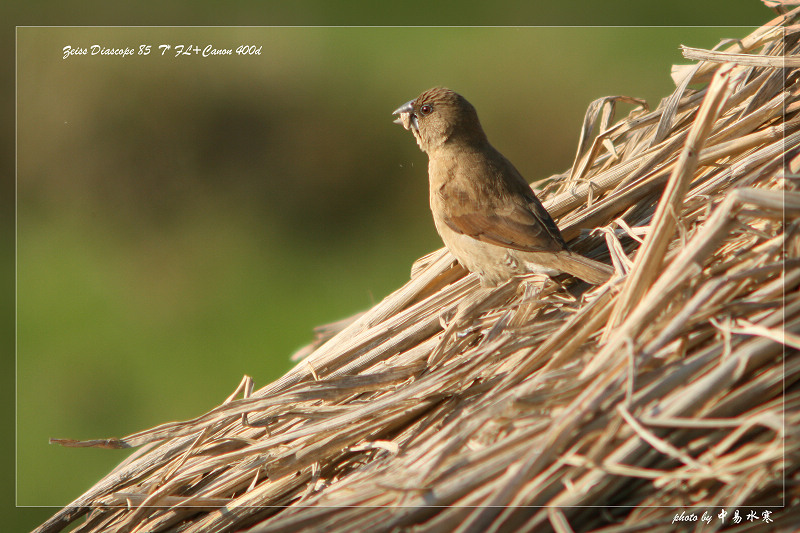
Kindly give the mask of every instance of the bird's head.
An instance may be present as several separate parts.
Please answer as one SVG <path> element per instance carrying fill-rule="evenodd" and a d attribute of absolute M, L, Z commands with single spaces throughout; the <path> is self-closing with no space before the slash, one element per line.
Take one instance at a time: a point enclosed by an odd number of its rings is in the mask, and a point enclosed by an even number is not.
<path fill-rule="evenodd" d="M 485 143 L 486 138 L 479 121 L 476 110 L 464 97 L 449 89 L 440 86 L 426 91 L 392 112 L 399 117 L 394 121 L 412 132 L 418 144 L 423 151 L 428 153 L 452 141 L 467 143 Z"/>

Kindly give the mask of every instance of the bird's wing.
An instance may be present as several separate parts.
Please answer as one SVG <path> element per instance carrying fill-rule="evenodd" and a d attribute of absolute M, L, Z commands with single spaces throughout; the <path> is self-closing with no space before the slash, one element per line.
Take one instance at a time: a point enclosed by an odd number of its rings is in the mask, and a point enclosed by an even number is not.
<path fill-rule="evenodd" d="M 469 207 L 477 204 L 473 202 L 452 206 L 444 212 L 443 221 L 454 231 L 491 244 L 524 251 L 560 251 L 566 247 L 557 227 L 547 212 L 534 196 L 534 202 L 529 201 L 525 204 L 513 202 L 504 204 L 500 207 L 477 210 Z"/>

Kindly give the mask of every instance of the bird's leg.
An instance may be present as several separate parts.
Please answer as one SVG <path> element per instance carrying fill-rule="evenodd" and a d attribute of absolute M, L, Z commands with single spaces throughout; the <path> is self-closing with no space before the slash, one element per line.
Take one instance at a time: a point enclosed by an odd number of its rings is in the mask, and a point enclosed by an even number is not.
<path fill-rule="evenodd" d="M 522 297 L 516 312 L 509 323 L 509 327 L 518 327 L 529 322 L 536 317 L 541 309 L 541 295 L 550 293 L 556 284 L 548 274 L 534 273 L 520 277 L 520 285 L 518 292 L 522 292 Z"/>
<path fill-rule="evenodd" d="M 524 295 L 526 299 L 535 297 L 543 291 L 548 282 L 552 281 L 552 277 L 550 275 L 542 273 L 532 273 L 520 277 L 520 288 L 524 291 Z"/>
<path fill-rule="evenodd" d="M 451 324 L 453 320 L 456 316 L 458 312 L 458 306 L 453 307 L 445 308 L 440 310 L 439 315 L 439 322 L 442 328 L 443 329 L 447 329 L 449 324 Z"/>

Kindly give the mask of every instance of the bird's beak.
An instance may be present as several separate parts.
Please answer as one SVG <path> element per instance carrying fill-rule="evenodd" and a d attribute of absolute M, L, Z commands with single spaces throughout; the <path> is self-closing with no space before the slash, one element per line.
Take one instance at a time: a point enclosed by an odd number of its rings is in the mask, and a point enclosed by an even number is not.
<path fill-rule="evenodd" d="M 418 131 L 417 117 L 414 111 L 413 105 L 414 99 L 401 106 L 392 113 L 394 115 L 400 115 L 393 122 L 402 126 L 406 129 L 411 130 Z"/>
<path fill-rule="evenodd" d="M 391 114 L 395 115 L 403 113 L 413 114 L 414 110 L 413 111 L 413 106 L 414 100 L 410 100 L 401 106 Z M 399 119 L 394 122 L 398 123 Z"/>

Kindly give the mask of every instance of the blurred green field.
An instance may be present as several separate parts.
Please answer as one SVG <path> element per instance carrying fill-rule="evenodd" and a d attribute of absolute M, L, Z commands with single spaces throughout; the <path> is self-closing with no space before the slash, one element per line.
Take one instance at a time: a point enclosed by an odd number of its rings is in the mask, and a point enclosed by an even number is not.
<path fill-rule="evenodd" d="M 312 328 L 363 311 L 405 282 L 414 259 L 441 246 L 428 213 L 426 161 L 407 132 L 392 123 L 391 110 L 433 85 L 446 85 L 464 94 L 477 108 L 490 140 L 533 182 L 570 167 L 583 114 L 593 98 L 622 94 L 647 99 L 653 109 L 671 90 L 670 65 L 683 62 L 677 46 L 712 47 L 722 38 L 746 36 L 746 28 L 19 28 L 18 32 L 17 429 L 17 505 L 62 507 L 107 473 L 127 452 L 49 446 L 50 437 L 84 439 L 123 436 L 167 421 L 195 417 L 221 402 L 247 373 L 259 388 L 291 368 L 290 355 L 313 338 Z M 247 57 L 84 57 L 62 58 L 62 47 L 98 44 L 117 47 L 166 44 L 262 45 L 262 55 Z"/>

